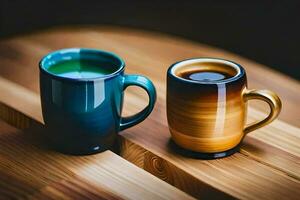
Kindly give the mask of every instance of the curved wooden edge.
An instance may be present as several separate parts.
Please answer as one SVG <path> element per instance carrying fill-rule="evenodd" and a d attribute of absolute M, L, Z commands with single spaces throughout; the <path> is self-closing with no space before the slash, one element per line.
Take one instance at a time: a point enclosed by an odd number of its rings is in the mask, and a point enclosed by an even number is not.
<path fill-rule="evenodd" d="M 71 45 L 79 45 L 87 47 L 103 48 L 114 51 L 126 59 L 128 65 L 139 63 L 142 65 L 147 64 L 156 65 L 158 69 L 151 72 L 146 72 L 145 75 L 151 74 L 152 80 L 160 76 L 157 71 L 167 67 L 174 62 L 191 57 L 217 57 L 232 60 L 242 65 L 247 71 L 249 86 L 250 89 L 270 89 L 279 95 L 283 102 L 283 109 L 278 118 L 293 125 L 299 127 L 300 116 L 300 112 L 294 109 L 300 101 L 300 95 L 296 95 L 300 89 L 300 82 L 276 71 L 266 66 L 229 52 L 210 46 L 175 36 L 161 33 L 116 26 L 65 26 L 61 27 L 56 27 L 28 34 L 24 36 L 12 37 L 4 38 L 0 40 L 0 48 L 6 49 L 9 48 L 10 53 L 5 54 L 1 61 L 5 65 L 12 65 L 14 69 L 16 62 L 13 56 L 18 56 L 20 49 L 31 54 L 30 59 L 21 56 L 22 61 L 28 64 L 43 55 L 55 48 L 59 48 Z M 27 73 L 25 86 L 38 91 L 37 84 L 29 81 L 30 76 Z M 3 68 L 4 73 L 16 82 L 24 84 L 24 80 L 18 81 L 19 78 L 13 73 L 7 74 L 7 70 Z M 260 110 L 265 108 L 264 104 L 249 103 Z M 14 46 L 18 47 L 15 50 Z"/>

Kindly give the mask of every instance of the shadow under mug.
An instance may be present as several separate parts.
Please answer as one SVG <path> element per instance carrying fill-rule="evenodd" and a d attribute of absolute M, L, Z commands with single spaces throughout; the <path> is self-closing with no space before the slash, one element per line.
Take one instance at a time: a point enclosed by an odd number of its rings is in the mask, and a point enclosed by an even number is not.
<path fill-rule="evenodd" d="M 47 129 L 47 137 L 57 150 L 67 153 L 74 154 L 89 154 L 103 151 L 109 149 L 114 145 L 118 132 L 135 125 L 144 120 L 152 112 L 156 99 L 156 91 L 152 82 L 146 77 L 139 75 L 124 75 L 125 64 L 122 59 L 115 54 L 94 49 L 71 48 L 59 50 L 46 55 L 39 63 L 40 73 L 40 89 L 42 109 L 45 125 Z M 63 77 L 52 73 L 48 70 L 50 66 L 59 62 L 73 59 L 81 60 L 82 59 L 96 61 L 106 67 L 113 68 L 112 73 L 93 78 L 75 78 Z M 123 92 L 127 87 L 134 85 L 145 89 L 149 97 L 149 103 L 141 112 L 129 117 L 121 117 L 123 101 Z"/>
<path fill-rule="evenodd" d="M 278 96 L 274 93 L 268 90 L 249 90 L 247 87 L 247 80 L 245 70 L 238 64 L 227 60 L 212 58 L 196 58 L 178 62 L 174 64 L 168 69 L 167 76 L 167 115 L 170 132 L 173 140 L 178 146 L 198 154 L 200 158 L 204 158 L 209 159 L 227 156 L 237 151 L 241 142 L 246 134 L 271 122 L 277 117 L 281 109 L 281 102 Z M 269 115 L 263 120 L 246 126 L 247 106 L 247 101 L 251 99 L 258 99 L 267 102 L 271 111 Z M 198 81 L 182 78 L 180 75 L 184 73 L 193 71 L 195 70 L 212 71 L 229 74 L 231 76 L 222 80 L 202 81 Z"/>

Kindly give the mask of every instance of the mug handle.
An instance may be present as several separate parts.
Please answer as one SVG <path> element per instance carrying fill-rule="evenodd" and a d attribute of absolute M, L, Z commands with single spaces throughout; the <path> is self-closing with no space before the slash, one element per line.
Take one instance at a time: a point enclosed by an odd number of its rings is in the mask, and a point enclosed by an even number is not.
<path fill-rule="evenodd" d="M 125 90 L 128 86 L 132 86 L 132 85 L 141 87 L 142 88 L 147 92 L 149 98 L 149 102 L 148 104 L 143 110 L 132 116 L 126 117 L 122 117 L 121 119 L 120 126 L 120 130 L 123 130 L 133 126 L 143 121 L 152 111 L 154 107 L 154 105 L 156 101 L 156 90 L 152 82 L 147 78 L 143 76 L 139 75 L 125 75 L 124 77 L 124 81 L 123 90 Z"/>
<path fill-rule="evenodd" d="M 267 90 L 254 90 L 256 89 L 251 90 L 245 89 L 244 93 L 243 94 L 244 101 L 247 101 L 253 99 L 258 99 L 267 102 L 270 107 L 270 112 L 268 116 L 264 119 L 258 122 L 251 123 L 251 124 L 245 127 L 244 132 L 246 134 L 264 126 L 272 122 L 279 114 L 281 110 L 282 106 L 282 104 L 280 98 L 274 92 Z"/>

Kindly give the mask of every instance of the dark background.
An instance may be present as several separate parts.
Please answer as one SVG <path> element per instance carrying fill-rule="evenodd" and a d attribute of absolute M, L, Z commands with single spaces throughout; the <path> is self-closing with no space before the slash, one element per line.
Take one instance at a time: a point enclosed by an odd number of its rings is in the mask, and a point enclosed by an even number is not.
<path fill-rule="evenodd" d="M 154 0 L 150 1 L 106 1 L 96 0 L 74 1 L 54 0 L 50 1 L 36 0 L 19 1 L 13 0 L 0 0 L 0 37 L 4 37 L 59 25 L 82 24 L 104 24 L 119 25 L 163 32 L 173 34 L 228 50 L 259 62 L 289 75 L 300 80 L 300 59 L 298 47 L 300 43 L 300 4 L 295 1 L 206 1 L 196 0 L 176 1 L 162 0 L 158 1 Z"/>

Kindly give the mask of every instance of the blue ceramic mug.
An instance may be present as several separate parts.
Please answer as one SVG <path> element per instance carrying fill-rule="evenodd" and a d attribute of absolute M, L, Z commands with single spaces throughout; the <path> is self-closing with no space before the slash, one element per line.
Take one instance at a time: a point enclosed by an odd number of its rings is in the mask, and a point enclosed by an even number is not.
<path fill-rule="evenodd" d="M 93 49 L 72 48 L 59 50 L 51 53 L 42 58 L 39 64 L 40 74 L 40 89 L 42 109 L 45 125 L 49 133 L 47 133 L 49 139 L 56 149 L 63 152 L 73 154 L 89 154 L 103 151 L 111 148 L 115 142 L 119 131 L 126 129 L 143 121 L 152 112 L 156 99 L 156 91 L 152 82 L 146 77 L 139 75 L 124 75 L 125 63 L 121 58 L 112 53 Z M 79 78 L 65 77 L 55 74 L 48 70 L 52 65 L 60 62 L 74 59 L 82 59 L 100 62 L 105 66 L 113 69 L 113 73 L 91 78 Z M 127 87 L 133 85 L 138 86 L 144 89 L 147 93 L 149 97 L 149 104 L 141 112 L 129 117 L 121 117 L 123 101 L 123 92 Z"/>

